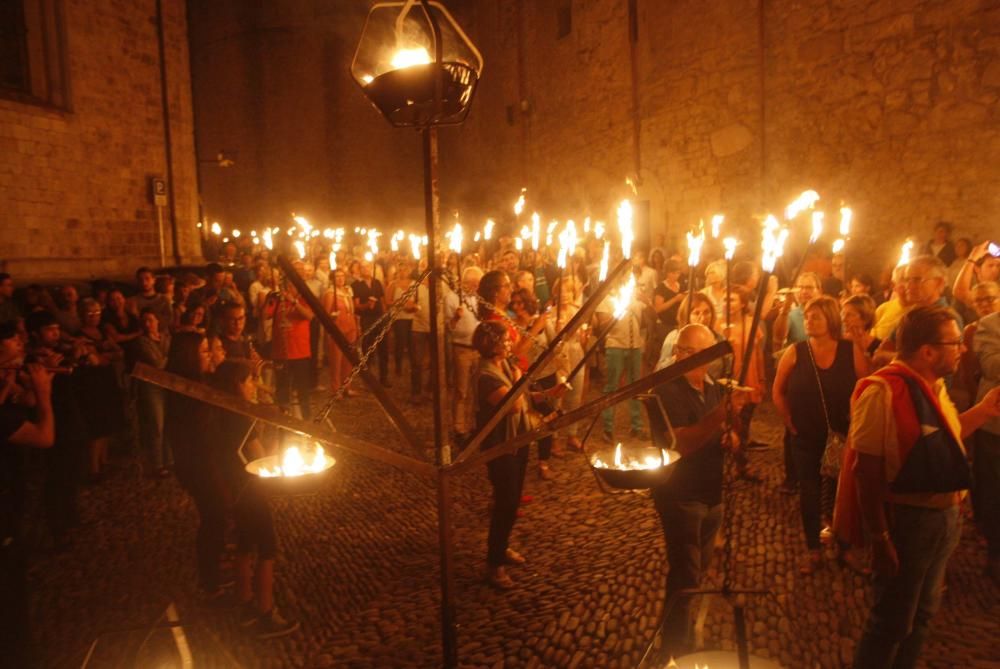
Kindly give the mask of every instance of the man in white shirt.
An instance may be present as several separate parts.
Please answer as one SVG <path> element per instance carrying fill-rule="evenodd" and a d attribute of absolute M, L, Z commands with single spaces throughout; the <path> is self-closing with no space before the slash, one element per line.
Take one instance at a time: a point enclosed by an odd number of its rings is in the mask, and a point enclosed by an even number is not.
<path fill-rule="evenodd" d="M 445 319 L 450 332 L 453 352 L 454 388 L 454 411 L 453 422 L 456 438 L 460 444 L 466 441 L 474 426 L 472 390 L 471 386 L 473 372 L 476 368 L 480 355 L 472 346 L 472 335 L 479 323 L 476 313 L 478 308 L 478 286 L 484 272 L 478 267 L 472 266 L 466 268 L 462 274 L 461 295 L 449 290 L 444 299 Z"/>

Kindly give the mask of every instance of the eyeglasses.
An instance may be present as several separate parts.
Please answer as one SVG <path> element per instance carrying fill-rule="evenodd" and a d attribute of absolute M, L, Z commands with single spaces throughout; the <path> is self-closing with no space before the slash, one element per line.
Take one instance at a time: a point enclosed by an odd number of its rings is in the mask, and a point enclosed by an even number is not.
<path fill-rule="evenodd" d="M 932 342 L 931 345 L 940 346 L 963 346 L 964 342 L 960 340 L 950 341 Z"/>

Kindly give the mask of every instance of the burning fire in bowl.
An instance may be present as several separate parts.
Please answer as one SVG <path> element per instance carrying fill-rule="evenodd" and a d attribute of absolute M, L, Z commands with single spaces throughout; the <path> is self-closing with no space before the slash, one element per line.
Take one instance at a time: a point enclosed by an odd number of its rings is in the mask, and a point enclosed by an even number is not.
<path fill-rule="evenodd" d="M 251 461 L 245 468 L 248 473 L 256 477 L 256 482 L 271 494 L 300 494 L 312 492 L 325 480 L 325 476 L 336 463 L 335 459 L 325 453 L 321 445 L 317 443 L 314 447 L 308 450 L 298 445 L 287 446 L 280 454 L 268 456 Z"/>
<path fill-rule="evenodd" d="M 595 472 L 606 484 L 619 489 L 645 489 L 661 484 L 668 480 L 673 471 L 673 466 L 681 457 L 677 451 L 645 446 L 640 447 L 630 446 L 624 448 L 619 442 L 614 449 L 608 448 L 597 451 L 590 456 L 590 464 Z"/>

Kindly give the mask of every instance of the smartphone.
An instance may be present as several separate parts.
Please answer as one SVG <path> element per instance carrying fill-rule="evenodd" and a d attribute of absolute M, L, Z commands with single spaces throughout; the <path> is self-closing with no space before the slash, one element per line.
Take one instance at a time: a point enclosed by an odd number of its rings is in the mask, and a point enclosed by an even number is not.
<path fill-rule="evenodd" d="M 990 242 L 987 249 L 989 254 L 995 257 L 1000 257 L 1000 245 L 994 242 Z"/>

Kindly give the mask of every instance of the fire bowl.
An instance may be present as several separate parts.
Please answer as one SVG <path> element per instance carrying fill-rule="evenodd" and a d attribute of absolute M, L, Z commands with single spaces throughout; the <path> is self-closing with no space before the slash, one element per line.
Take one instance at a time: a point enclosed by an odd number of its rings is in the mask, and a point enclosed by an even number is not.
<path fill-rule="evenodd" d="M 390 71 L 376 77 L 364 86 L 365 94 L 393 125 L 407 126 L 460 121 L 466 113 L 477 83 L 477 76 L 474 70 L 463 63 L 455 62 L 446 62 L 441 64 L 431 63 L 416 65 Z M 439 113 L 434 106 L 435 80 L 438 75 L 442 79 L 442 107 Z"/>
<path fill-rule="evenodd" d="M 260 471 L 265 470 L 273 471 L 281 466 L 281 457 L 277 455 L 271 455 L 248 462 L 245 467 L 245 471 L 254 477 L 254 482 L 262 492 L 270 496 L 282 496 L 312 494 L 316 492 L 327 478 L 336 461 L 333 457 L 326 455 L 324 468 L 318 471 L 309 472 L 293 476 L 262 476 Z"/>
<path fill-rule="evenodd" d="M 672 450 L 663 450 L 652 447 L 631 447 L 623 448 L 619 446 L 606 448 L 593 452 L 590 457 L 590 466 L 596 474 L 607 485 L 617 489 L 628 490 L 647 489 L 665 483 L 673 473 L 675 464 L 680 460 L 681 456 L 679 452 Z"/>

